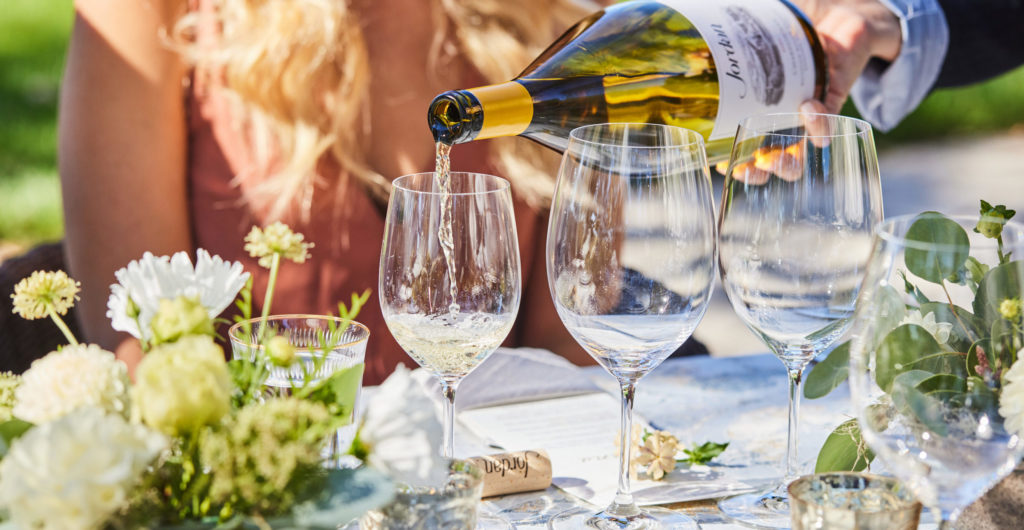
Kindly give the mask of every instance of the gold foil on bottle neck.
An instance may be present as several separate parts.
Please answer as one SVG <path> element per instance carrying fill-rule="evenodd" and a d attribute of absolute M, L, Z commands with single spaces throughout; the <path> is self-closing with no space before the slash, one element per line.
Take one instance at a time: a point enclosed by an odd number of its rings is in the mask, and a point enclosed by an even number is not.
<path fill-rule="evenodd" d="M 483 122 L 481 130 L 475 138 L 477 140 L 505 136 L 514 136 L 523 133 L 531 123 L 533 116 L 533 104 L 531 95 L 524 86 L 517 82 L 513 81 L 505 83 L 476 88 L 470 90 L 480 103 L 483 111 Z"/>

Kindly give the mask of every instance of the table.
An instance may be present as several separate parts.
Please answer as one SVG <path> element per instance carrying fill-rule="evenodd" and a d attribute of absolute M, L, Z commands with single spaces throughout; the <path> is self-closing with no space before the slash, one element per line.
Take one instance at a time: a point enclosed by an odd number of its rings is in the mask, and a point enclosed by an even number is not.
<path fill-rule="evenodd" d="M 764 484 L 781 475 L 781 467 L 786 441 L 788 391 L 786 372 L 781 362 L 770 354 L 728 358 L 694 357 L 668 360 L 640 382 L 635 410 L 657 428 L 670 431 L 684 443 L 701 443 L 708 440 L 730 441 L 731 445 L 710 467 L 716 474 L 739 477 L 753 485 Z M 548 518 L 583 503 L 552 486 L 545 491 L 513 495 L 487 500 L 483 504 L 484 513 L 499 515 L 517 528 L 544 528 Z M 803 471 L 810 473 L 819 448 L 833 428 L 849 417 L 849 394 L 844 384 L 824 399 L 803 401 L 800 434 L 800 457 Z M 668 505 L 694 516 L 705 529 L 744 528 L 723 520 L 715 505 L 715 499 Z M 614 394 L 618 384 L 599 367 L 590 367 L 582 370 L 604 389 Z M 685 483 L 685 474 L 673 473 L 668 479 Z"/>

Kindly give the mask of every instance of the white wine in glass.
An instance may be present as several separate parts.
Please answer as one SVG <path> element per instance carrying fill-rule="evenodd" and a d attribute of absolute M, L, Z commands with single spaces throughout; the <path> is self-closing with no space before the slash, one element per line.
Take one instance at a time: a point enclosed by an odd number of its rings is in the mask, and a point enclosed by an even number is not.
<path fill-rule="evenodd" d="M 711 186 L 702 137 L 696 132 L 672 126 L 649 124 L 598 124 L 572 130 L 559 173 L 548 230 L 546 252 L 548 283 L 560 318 L 578 343 L 619 382 L 622 397 L 618 491 L 612 504 L 599 513 L 568 512 L 550 521 L 553 528 L 648 529 L 697 527 L 687 516 L 665 510 L 641 510 L 635 503 L 630 490 L 629 465 L 631 458 L 632 407 L 638 381 L 674 352 L 693 332 L 708 306 L 714 278 L 715 226 Z"/>
<path fill-rule="evenodd" d="M 521 286 L 521 268 L 509 183 L 498 177 L 482 174 L 452 172 L 447 182 L 439 182 L 434 173 L 408 175 L 395 179 L 389 202 L 379 276 L 379 297 L 386 324 L 400 346 L 418 363 L 439 379 L 445 399 L 445 427 L 444 456 L 451 458 L 453 451 L 454 407 L 455 392 L 459 382 L 490 355 L 508 335 L 518 312 Z"/>

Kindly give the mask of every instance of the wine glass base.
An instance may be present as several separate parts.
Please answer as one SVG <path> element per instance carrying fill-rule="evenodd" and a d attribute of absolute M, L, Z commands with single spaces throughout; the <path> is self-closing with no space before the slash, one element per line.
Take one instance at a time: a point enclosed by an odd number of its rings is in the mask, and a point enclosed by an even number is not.
<path fill-rule="evenodd" d="M 788 494 L 785 484 L 771 489 L 726 498 L 719 501 L 718 508 L 727 519 L 745 526 L 762 529 L 789 529 L 792 524 L 789 506 Z"/>
<path fill-rule="evenodd" d="M 690 517 L 680 513 L 664 509 L 650 508 L 642 509 L 635 515 L 625 517 L 612 515 L 604 511 L 596 512 L 576 508 L 562 513 L 551 519 L 548 524 L 549 530 L 695 530 L 699 529 L 697 522 Z"/>

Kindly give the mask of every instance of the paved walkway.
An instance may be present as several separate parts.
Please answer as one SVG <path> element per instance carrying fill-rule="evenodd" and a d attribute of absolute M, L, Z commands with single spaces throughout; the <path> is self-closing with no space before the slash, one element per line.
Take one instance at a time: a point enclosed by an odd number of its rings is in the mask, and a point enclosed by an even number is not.
<path fill-rule="evenodd" d="M 980 198 L 995 204 L 1000 203 L 1017 210 L 1024 221 L 1024 131 L 1015 134 L 904 146 L 879 153 L 883 192 L 884 213 L 886 217 L 936 210 L 949 214 L 977 214 Z M 704 342 L 715 356 L 730 356 L 767 351 L 763 343 L 746 328 L 734 313 L 719 283 L 707 314 L 694 335 Z"/>

